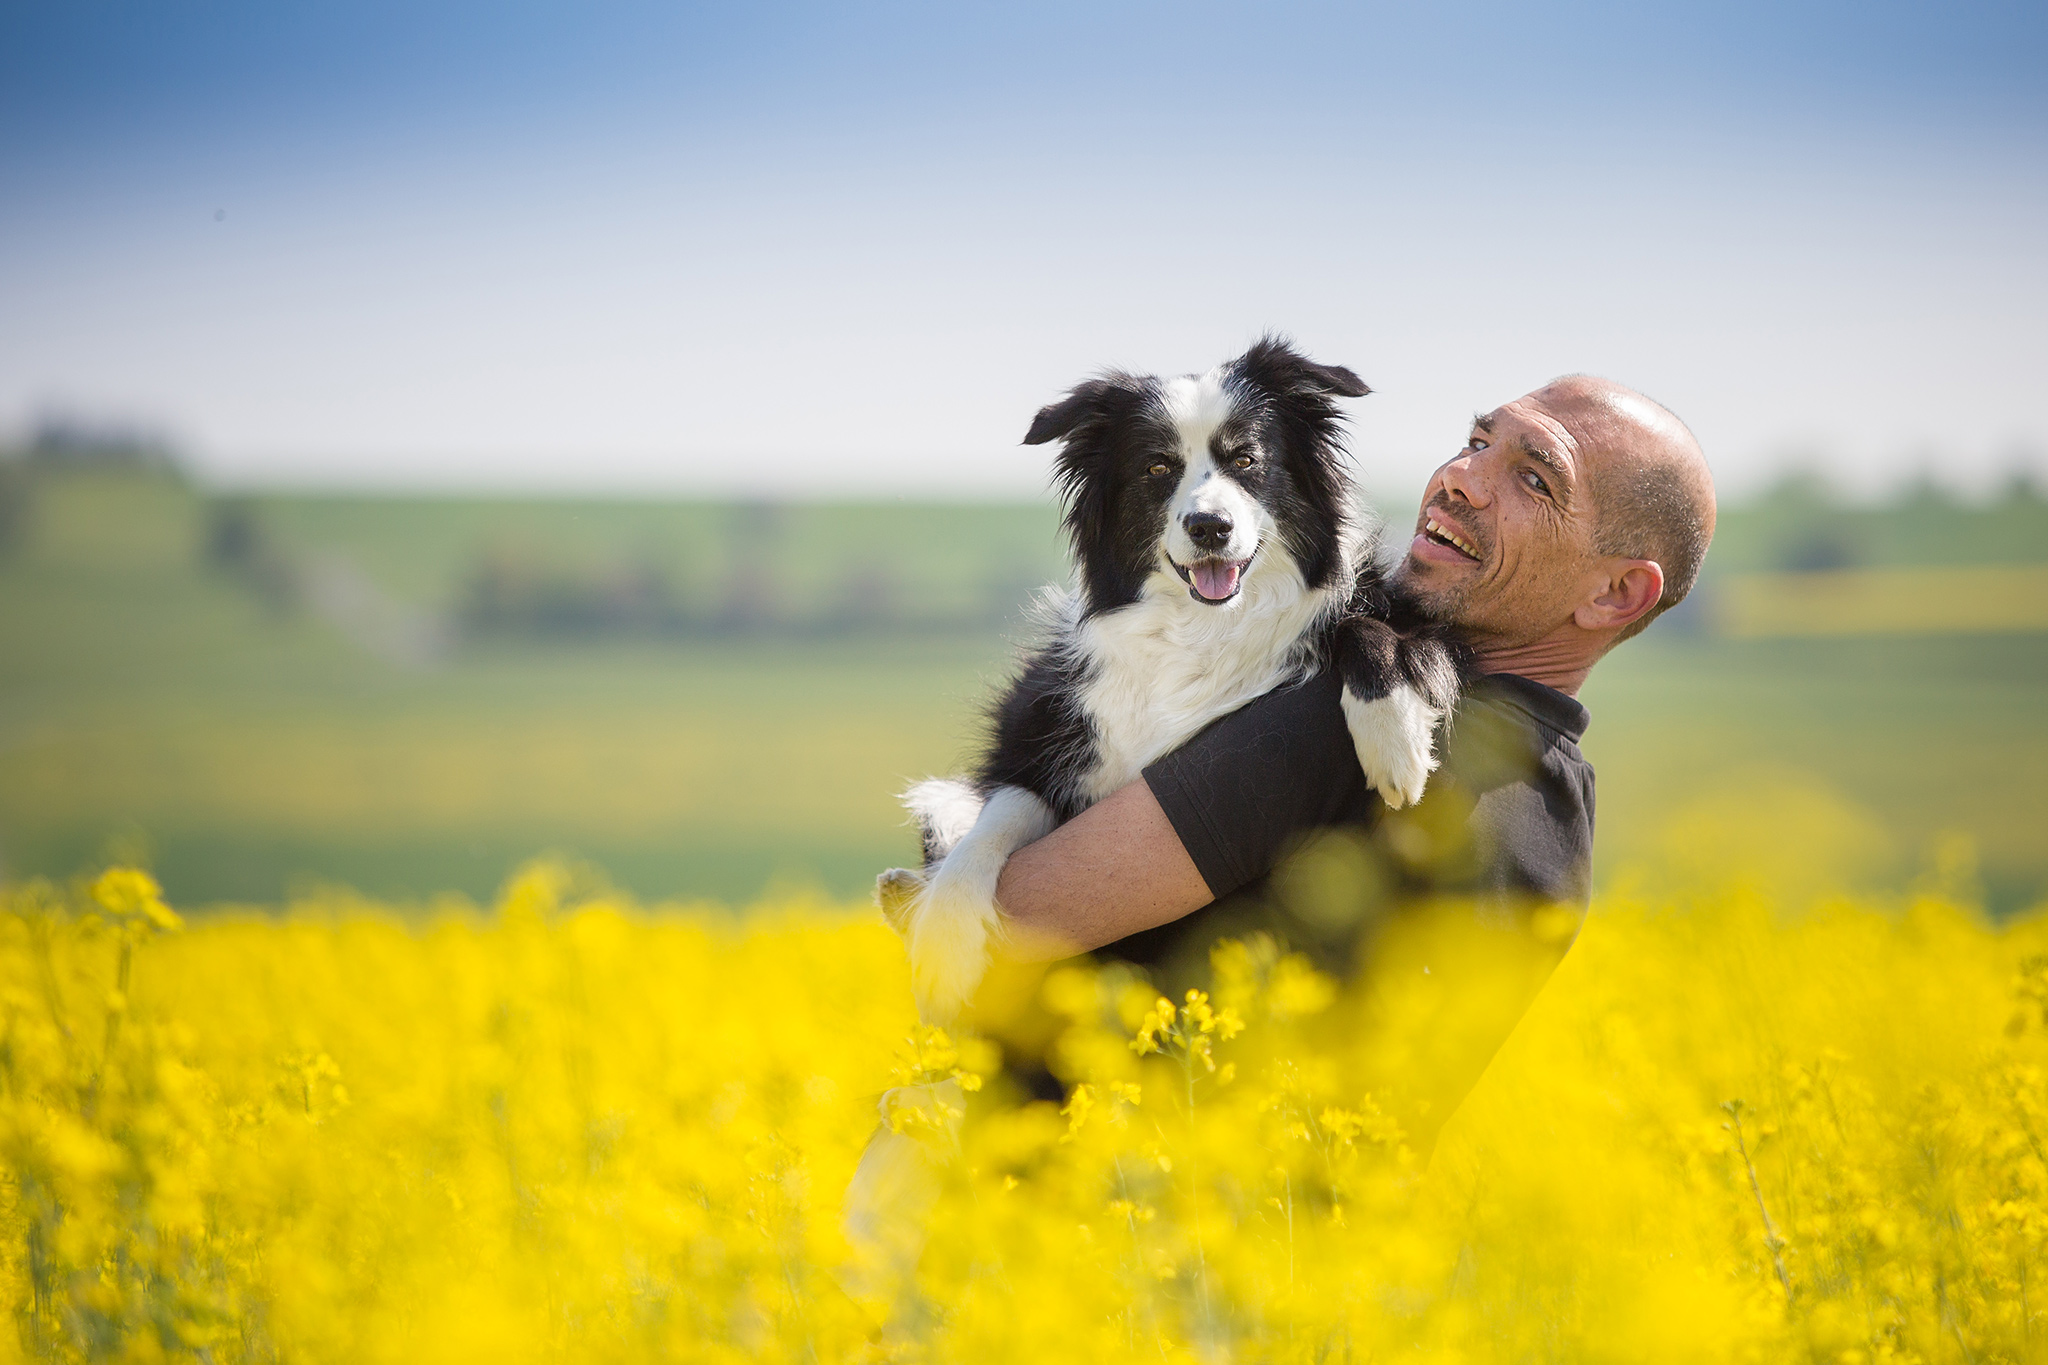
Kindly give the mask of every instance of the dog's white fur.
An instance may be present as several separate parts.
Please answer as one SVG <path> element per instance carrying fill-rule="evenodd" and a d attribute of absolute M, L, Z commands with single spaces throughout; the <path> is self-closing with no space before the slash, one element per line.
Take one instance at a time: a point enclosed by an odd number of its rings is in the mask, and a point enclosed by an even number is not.
<path fill-rule="evenodd" d="M 1361 702 L 1347 690 L 1342 693 L 1341 704 L 1365 775 L 1389 808 L 1396 809 L 1419 800 L 1437 761 L 1430 742 L 1442 715 L 1413 688 L 1401 687 L 1378 699 Z"/>

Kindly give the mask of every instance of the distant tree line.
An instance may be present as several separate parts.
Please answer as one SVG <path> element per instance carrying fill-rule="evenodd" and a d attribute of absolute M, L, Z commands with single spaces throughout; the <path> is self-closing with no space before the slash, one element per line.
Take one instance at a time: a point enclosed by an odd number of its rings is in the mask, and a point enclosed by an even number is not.
<path fill-rule="evenodd" d="M 54 411 L 41 414 L 33 423 L 22 455 L 27 464 L 63 468 L 145 472 L 182 477 L 182 465 L 174 444 L 164 432 L 145 424 Z"/>
<path fill-rule="evenodd" d="M 531 541 L 502 541 L 479 550 L 461 574 L 447 609 L 437 614 L 439 634 L 454 642 L 649 640 L 730 637 L 818 638 L 859 633 L 886 636 L 982 633 L 1014 623 L 1045 578 L 1024 565 L 995 565 L 969 593 L 939 602 L 913 588 L 900 570 L 876 558 L 852 563 L 825 592 L 796 593 L 777 570 L 772 554 L 775 535 L 742 508 L 725 563 L 693 593 L 686 593 L 676 569 L 649 551 L 607 558 L 575 557 Z M 200 541 L 205 568 L 237 583 L 280 620 L 321 604 L 323 576 L 336 556 L 297 551 L 279 535 L 255 498 L 226 496 L 207 499 Z"/>
<path fill-rule="evenodd" d="M 568 561 L 528 547 L 500 546 L 481 552 L 464 578 L 453 613 L 455 630 L 466 639 L 575 639 L 746 636 L 814 637 L 853 634 L 940 634 L 984 631 L 1015 619 L 1040 581 L 1021 573 L 994 573 L 965 609 L 922 600 L 890 565 L 874 560 L 851 566 L 829 592 L 806 601 L 791 592 L 770 566 L 755 556 L 737 555 L 702 594 L 684 595 L 672 570 L 648 554 L 607 563 Z"/>
<path fill-rule="evenodd" d="M 45 471 L 92 470 L 183 478 L 182 466 L 170 441 L 161 433 L 140 425 L 97 421 L 67 414 L 45 413 L 32 424 L 24 444 L 12 449 L 0 448 L 0 557 L 11 553 L 26 539 L 35 516 L 37 475 Z"/>
<path fill-rule="evenodd" d="M 1028 601 L 1058 568 L 997 557 L 957 565 L 950 580 L 935 581 L 908 550 L 898 560 L 888 544 L 871 544 L 821 581 L 790 549 L 795 525 L 785 507 L 739 504 L 724 510 L 722 554 L 687 568 L 652 548 L 581 554 L 544 538 L 501 540 L 475 548 L 438 606 L 405 603 L 376 588 L 368 569 L 329 549 L 296 544 L 279 532 L 257 497 L 218 495 L 203 498 L 199 548 L 204 566 L 238 584 L 280 620 L 304 612 L 355 624 L 363 635 L 439 641 L 392 652 L 426 655 L 465 641 L 687 640 L 705 638 L 980 635 L 1017 624 Z M 1930 481 L 1903 488 L 1881 502 L 1854 503 L 1813 478 L 1789 478 L 1759 497 L 1728 507 L 1701 590 L 1669 618 L 1676 629 L 1706 629 L 1715 577 L 1738 572 L 1821 572 L 1885 564 L 2048 560 L 2048 503 L 2034 477 L 2020 472 L 1991 499 L 1966 501 Z M 0 558 L 19 551 L 32 534 L 43 482 L 75 471 L 182 477 L 166 446 L 139 438 L 123 441 L 50 423 L 24 448 L 0 453 Z"/>

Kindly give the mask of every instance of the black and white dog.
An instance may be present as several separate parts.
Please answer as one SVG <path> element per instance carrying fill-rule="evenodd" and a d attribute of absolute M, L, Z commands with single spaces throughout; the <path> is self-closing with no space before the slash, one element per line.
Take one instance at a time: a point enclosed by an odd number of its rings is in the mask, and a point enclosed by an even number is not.
<path fill-rule="evenodd" d="M 877 895 L 908 941 L 916 999 L 927 1022 L 950 1022 L 984 976 L 990 937 L 1002 927 L 993 892 L 1007 857 L 1118 788 L 1215 719 L 1333 663 L 1344 681 L 1343 706 L 1365 775 L 1392 808 L 1417 800 L 1434 765 L 1433 731 L 1455 699 L 1466 669 L 1464 649 L 1438 626 L 1404 617 L 1375 562 L 1373 533 L 1354 514 L 1336 399 L 1370 392 L 1351 370 L 1313 363 L 1282 340 L 1269 336 L 1207 374 L 1166 379 L 1106 373 L 1038 412 L 1024 443 L 1063 442 L 1055 470 L 1077 569 L 1075 586 L 1042 599 L 1047 634 L 993 708 L 991 740 L 972 780 L 930 779 L 911 788 L 903 798 L 923 829 L 925 869 L 883 873 Z"/>

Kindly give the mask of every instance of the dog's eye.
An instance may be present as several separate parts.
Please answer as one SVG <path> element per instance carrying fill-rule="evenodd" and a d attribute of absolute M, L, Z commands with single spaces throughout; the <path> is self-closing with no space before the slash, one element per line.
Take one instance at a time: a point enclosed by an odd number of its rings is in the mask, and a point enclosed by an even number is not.
<path fill-rule="evenodd" d="M 1252 467 L 1256 462 L 1255 457 L 1247 452 L 1236 456 L 1231 463 L 1239 470 L 1246 470 Z"/>
<path fill-rule="evenodd" d="M 1162 461 L 1153 463 L 1146 472 L 1154 477 L 1163 477 L 1171 473 L 1171 466 L 1167 463 Z"/>

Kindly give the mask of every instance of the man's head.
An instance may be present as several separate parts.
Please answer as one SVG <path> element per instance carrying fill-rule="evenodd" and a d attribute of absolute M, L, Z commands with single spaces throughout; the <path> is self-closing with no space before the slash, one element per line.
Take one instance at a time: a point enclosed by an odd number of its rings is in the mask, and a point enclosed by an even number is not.
<path fill-rule="evenodd" d="M 1529 651 L 1583 671 L 1611 646 L 1637 632 L 1690 591 L 1711 537 L 1716 513 L 1711 479 L 1699 445 L 1682 422 L 1662 406 L 1612 381 L 1571 375 L 1474 419 L 1467 446 L 1435 473 L 1425 493 L 1415 535 L 1396 577 L 1424 607 L 1464 628 L 1484 655 Z"/>

